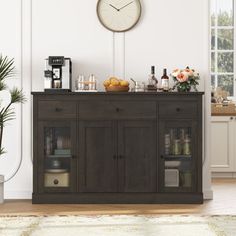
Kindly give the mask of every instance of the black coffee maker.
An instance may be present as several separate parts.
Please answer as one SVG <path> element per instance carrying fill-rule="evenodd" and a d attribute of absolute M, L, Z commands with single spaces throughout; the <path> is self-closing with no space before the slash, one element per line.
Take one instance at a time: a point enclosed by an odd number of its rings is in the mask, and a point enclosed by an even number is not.
<path fill-rule="evenodd" d="M 44 82 L 44 90 L 48 92 L 71 92 L 72 88 L 72 63 L 70 58 L 66 58 L 63 56 L 49 56 L 45 61 Z"/>

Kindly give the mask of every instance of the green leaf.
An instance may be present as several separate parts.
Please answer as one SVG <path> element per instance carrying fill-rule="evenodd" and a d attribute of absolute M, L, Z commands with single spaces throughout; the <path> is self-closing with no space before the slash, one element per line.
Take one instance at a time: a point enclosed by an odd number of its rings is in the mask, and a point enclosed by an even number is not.
<path fill-rule="evenodd" d="M 0 57 L 0 80 L 2 83 L 5 79 L 14 75 L 14 69 L 15 71 L 14 63 L 14 59 L 8 59 L 8 57 L 3 57 L 1 54 Z"/>
<path fill-rule="evenodd" d="M 18 88 L 12 88 L 14 89 L 10 90 L 11 98 L 11 103 L 22 103 L 26 102 L 26 100 L 25 96 L 22 91 L 23 90 L 19 90 Z"/>
<path fill-rule="evenodd" d="M 13 120 L 15 117 L 15 113 L 13 109 L 7 108 L 9 109 L 0 112 L 0 126 L 4 126 L 6 122 Z"/>
<path fill-rule="evenodd" d="M 2 81 L 0 81 L 0 91 L 5 90 L 7 88 L 6 84 Z"/>
<path fill-rule="evenodd" d="M 0 156 L 6 153 L 7 152 L 3 149 L 5 148 L 0 148 Z"/>

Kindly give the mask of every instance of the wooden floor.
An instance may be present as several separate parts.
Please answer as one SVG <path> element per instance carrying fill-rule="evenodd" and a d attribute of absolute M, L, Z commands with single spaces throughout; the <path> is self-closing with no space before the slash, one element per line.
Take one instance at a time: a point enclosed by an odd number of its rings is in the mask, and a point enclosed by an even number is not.
<path fill-rule="evenodd" d="M 0 215 L 37 215 L 35 216 L 44 215 L 107 215 L 128 214 L 137 215 L 170 214 L 187 214 L 210 215 L 236 215 L 236 179 L 219 179 L 213 181 L 214 200 L 209 201 L 205 201 L 203 205 L 158 205 L 160 204 L 153 205 L 32 205 L 30 200 L 22 200 L 6 201 L 4 204 L 0 205 Z"/>

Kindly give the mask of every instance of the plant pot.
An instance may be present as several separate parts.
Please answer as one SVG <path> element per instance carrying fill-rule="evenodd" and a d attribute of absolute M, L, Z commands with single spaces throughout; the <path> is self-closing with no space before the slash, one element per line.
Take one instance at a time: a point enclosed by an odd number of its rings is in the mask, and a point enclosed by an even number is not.
<path fill-rule="evenodd" d="M 2 175 L 0 175 L 0 203 L 1 205 L 4 201 L 4 182 L 3 184 L 4 180 L 4 176 Z"/>

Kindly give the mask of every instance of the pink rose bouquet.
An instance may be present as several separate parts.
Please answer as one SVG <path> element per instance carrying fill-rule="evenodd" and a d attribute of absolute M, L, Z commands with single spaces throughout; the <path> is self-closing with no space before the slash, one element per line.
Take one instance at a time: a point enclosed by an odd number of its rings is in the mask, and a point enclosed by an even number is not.
<path fill-rule="evenodd" d="M 176 87 L 179 92 L 185 92 L 190 91 L 193 86 L 193 88 L 196 92 L 197 90 L 197 85 L 199 85 L 198 81 L 200 78 L 199 73 L 195 72 L 195 70 L 188 67 L 185 67 L 187 68 L 182 70 L 178 69 L 175 69 L 172 73 L 171 75 L 175 83 L 175 84 L 173 88 L 173 91 Z"/>

